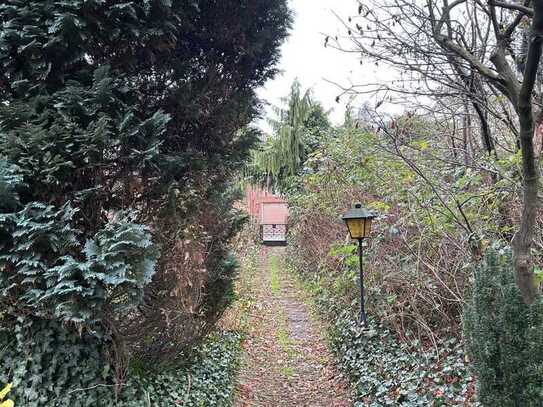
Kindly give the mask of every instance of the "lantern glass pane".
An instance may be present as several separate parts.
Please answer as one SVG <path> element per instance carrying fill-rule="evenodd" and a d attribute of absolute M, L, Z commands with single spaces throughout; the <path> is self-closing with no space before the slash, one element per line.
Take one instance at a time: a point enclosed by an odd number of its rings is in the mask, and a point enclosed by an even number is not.
<path fill-rule="evenodd" d="M 365 228 L 364 223 L 365 223 L 363 219 L 348 219 L 346 222 L 352 239 L 357 239 L 365 237 L 364 234 L 364 230 Z"/>

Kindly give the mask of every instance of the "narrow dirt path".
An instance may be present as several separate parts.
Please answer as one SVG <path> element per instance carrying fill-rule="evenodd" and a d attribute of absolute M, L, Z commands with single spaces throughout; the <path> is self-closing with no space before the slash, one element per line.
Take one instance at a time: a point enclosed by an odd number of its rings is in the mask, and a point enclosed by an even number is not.
<path fill-rule="evenodd" d="M 244 344 L 244 354 L 240 371 L 234 407 L 274 406 L 321 407 L 345 407 L 352 406 L 347 383 L 337 371 L 322 336 L 321 328 L 312 319 L 299 291 L 292 280 L 283 269 L 284 248 L 263 248 L 260 258 L 261 262 L 258 272 L 252 278 L 255 297 L 255 302 L 249 320 L 250 333 Z"/>

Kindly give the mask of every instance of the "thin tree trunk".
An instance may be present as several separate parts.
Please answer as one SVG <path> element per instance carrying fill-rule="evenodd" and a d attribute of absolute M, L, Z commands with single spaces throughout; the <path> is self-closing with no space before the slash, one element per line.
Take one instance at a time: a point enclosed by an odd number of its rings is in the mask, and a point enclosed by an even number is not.
<path fill-rule="evenodd" d="M 488 117 L 482 106 L 477 102 L 472 102 L 474 109 L 478 116 L 480 124 L 481 138 L 485 149 L 488 155 L 497 158 L 497 155 L 489 124 L 488 121 Z"/>
<path fill-rule="evenodd" d="M 457 118 L 455 117 L 453 117 L 453 128 L 450 139 L 451 141 L 451 146 L 453 154 L 453 156 L 456 161 L 458 154 L 458 153 L 455 141 L 457 125 L 456 126 Z"/>
<path fill-rule="evenodd" d="M 534 5 L 534 17 L 532 23 L 532 30 L 524 75 L 524 79 L 520 90 L 517 109 L 520 125 L 520 144 L 522 155 L 523 181 L 523 205 L 520 225 L 518 231 L 513 239 L 513 246 L 517 283 L 524 299 L 527 304 L 533 303 L 537 297 L 538 292 L 532 265 L 531 249 L 537 212 L 539 206 L 538 199 L 539 173 L 538 162 L 535 157 L 533 141 L 534 123 L 532 101 L 532 93 L 535 83 L 537 72 L 542 50 L 543 30 L 543 0 L 535 0 Z"/>
<path fill-rule="evenodd" d="M 464 103 L 463 127 L 463 144 L 464 162 L 467 167 L 471 164 L 471 134 L 471 118 L 468 104 Z"/>

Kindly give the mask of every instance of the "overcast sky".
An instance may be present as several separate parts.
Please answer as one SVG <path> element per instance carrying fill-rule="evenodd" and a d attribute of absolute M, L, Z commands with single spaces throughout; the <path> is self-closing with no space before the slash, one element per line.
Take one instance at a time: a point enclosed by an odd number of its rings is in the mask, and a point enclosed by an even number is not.
<path fill-rule="evenodd" d="M 289 37 L 282 47 L 282 54 L 280 68 L 283 72 L 274 80 L 268 82 L 264 88 L 260 89 L 259 96 L 268 102 L 275 105 L 279 105 L 279 98 L 288 95 L 290 86 L 295 78 L 298 78 L 304 88 L 312 88 L 314 97 L 320 101 L 326 109 L 334 108 L 331 118 L 334 123 L 338 124 L 343 121 L 347 97 L 343 98 L 339 104 L 335 102 L 336 96 L 342 92 L 338 87 L 325 81 L 327 79 L 347 86 L 352 81 L 358 83 L 368 78 L 375 78 L 376 70 L 372 64 L 359 65 L 359 57 L 355 54 L 348 54 L 329 48 L 324 48 L 324 34 L 345 36 L 347 34 L 337 17 L 333 14 L 332 10 L 345 19 L 350 15 L 357 15 L 358 3 L 354 0 L 290 0 L 291 7 L 295 14 L 293 28 Z"/>

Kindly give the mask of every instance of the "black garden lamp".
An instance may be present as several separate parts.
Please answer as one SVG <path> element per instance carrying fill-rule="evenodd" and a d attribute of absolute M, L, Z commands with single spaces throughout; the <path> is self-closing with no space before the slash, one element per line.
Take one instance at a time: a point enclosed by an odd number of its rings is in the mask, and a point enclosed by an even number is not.
<path fill-rule="evenodd" d="M 372 221 L 376 216 L 367 210 L 358 202 L 353 209 L 352 207 L 342 218 L 345 222 L 350 234 L 351 238 L 358 240 L 359 248 L 360 281 L 360 321 L 363 326 L 367 325 L 364 303 L 364 292 L 363 269 L 363 252 L 362 241 L 370 235 Z"/>

